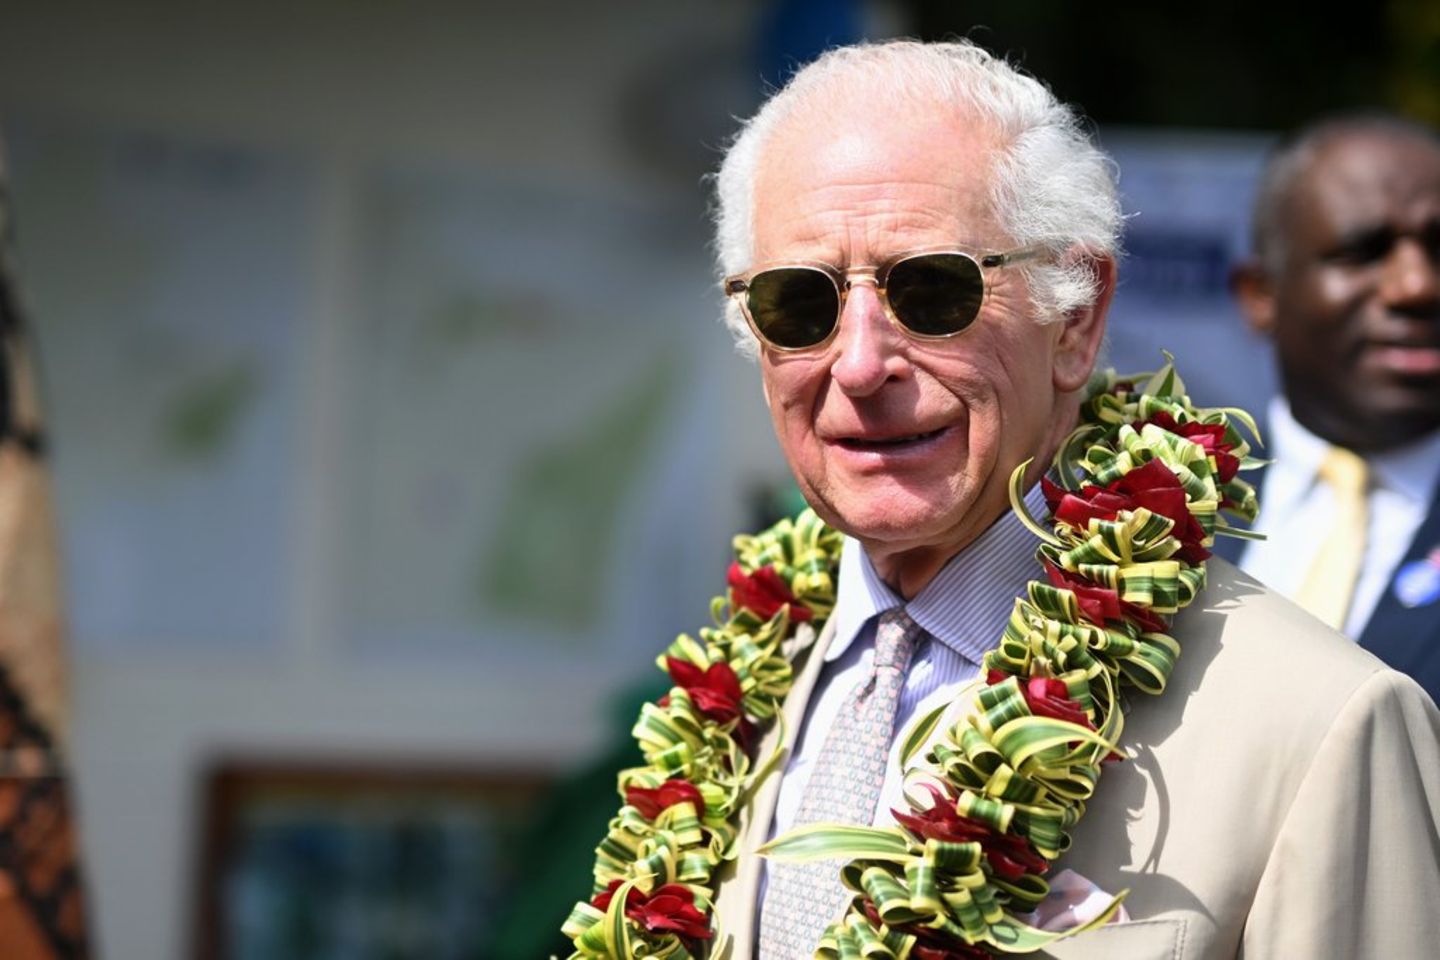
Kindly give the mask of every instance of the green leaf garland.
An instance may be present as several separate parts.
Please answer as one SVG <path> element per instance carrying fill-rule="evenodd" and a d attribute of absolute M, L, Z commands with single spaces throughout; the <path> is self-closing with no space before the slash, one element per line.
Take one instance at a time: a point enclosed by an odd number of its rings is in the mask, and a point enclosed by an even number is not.
<path fill-rule="evenodd" d="M 1030 582 L 981 667 L 985 678 L 961 691 L 971 708 L 945 727 L 948 704 L 917 719 L 899 740 L 911 813 L 895 828 L 824 824 L 795 829 L 760 849 L 772 859 L 847 859 L 837 879 L 855 894 L 817 946 L 816 957 L 905 960 L 922 944 L 958 957 L 1031 953 L 1112 918 L 1125 893 L 1084 926 L 1056 933 L 1034 928 L 1023 919 L 1050 891 L 1042 873 L 1063 854 L 1123 730 L 1122 687 L 1162 694 L 1181 651 L 1163 619 L 1191 604 L 1205 585 L 1205 559 L 1216 535 L 1255 536 L 1223 519 L 1227 515 L 1252 522 L 1259 508 L 1253 488 L 1235 474 L 1258 464 L 1242 431 L 1259 440 L 1254 420 L 1241 409 L 1195 409 L 1168 353 L 1160 371 L 1123 377 L 1108 372 L 1095 378 L 1078 426 L 1062 444 L 1045 490 L 1053 516 L 1043 525 L 1023 505 L 1025 463 L 1011 474 L 1010 499 L 1019 518 L 1041 541 L 1036 554 L 1047 578 Z M 578 958 L 693 958 L 713 931 L 713 874 L 736 854 L 738 812 L 779 761 L 779 752 L 756 763 L 747 749 L 776 719 L 793 680 L 792 662 L 811 644 L 833 609 L 842 537 L 808 510 L 757 535 L 736 537 L 730 591 L 712 601 L 712 626 L 676 639 L 656 661 L 678 681 L 665 699 L 645 706 L 633 731 L 645 763 L 619 773 L 622 806 L 596 851 L 593 900 L 576 904 L 563 928 Z M 927 790 L 929 805 L 910 791 L 913 785 Z"/>

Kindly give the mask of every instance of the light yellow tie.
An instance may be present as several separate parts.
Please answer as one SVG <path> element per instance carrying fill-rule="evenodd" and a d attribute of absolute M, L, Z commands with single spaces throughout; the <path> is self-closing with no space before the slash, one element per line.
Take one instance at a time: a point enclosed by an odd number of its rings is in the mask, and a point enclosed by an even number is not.
<path fill-rule="evenodd" d="M 1349 451 L 1332 447 L 1319 470 L 1319 478 L 1333 490 L 1334 500 L 1331 522 L 1328 530 L 1320 531 L 1318 550 L 1295 599 L 1303 607 L 1336 629 L 1343 629 L 1353 596 L 1365 552 L 1368 517 L 1367 499 L 1368 469 L 1364 459 Z"/>

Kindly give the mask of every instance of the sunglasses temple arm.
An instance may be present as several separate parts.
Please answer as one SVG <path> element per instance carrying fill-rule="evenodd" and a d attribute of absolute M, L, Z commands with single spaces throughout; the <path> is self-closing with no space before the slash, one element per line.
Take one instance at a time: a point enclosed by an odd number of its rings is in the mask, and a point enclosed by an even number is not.
<path fill-rule="evenodd" d="M 1049 248 L 1041 243 L 1005 253 L 991 254 L 981 258 L 981 265 L 988 268 L 1002 266 L 1012 263 L 1037 258 L 1048 254 Z"/>

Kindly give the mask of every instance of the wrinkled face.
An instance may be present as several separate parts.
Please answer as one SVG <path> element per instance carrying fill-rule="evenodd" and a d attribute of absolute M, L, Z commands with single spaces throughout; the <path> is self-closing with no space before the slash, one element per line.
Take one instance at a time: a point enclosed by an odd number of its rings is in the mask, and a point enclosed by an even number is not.
<path fill-rule="evenodd" d="M 1006 509 L 1008 475 L 1023 459 L 1050 454 L 1044 448 L 1059 404 L 1053 369 L 1063 324 L 1036 324 L 1024 278 L 1015 266 L 985 270 L 989 290 L 981 313 L 970 329 L 950 340 L 922 342 L 908 337 L 887 318 L 872 282 L 858 281 L 847 297 L 837 335 L 825 347 L 793 355 L 763 349 L 760 363 L 767 398 L 780 445 L 806 497 L 826 521 L 866 542 L 896 550 L 931 548 L 954 553 Z M 1000 230 L 986 203 L 993 138 L 972 124 L 897 111 L 845 130 L 790 121 L 765 144 L 755 186 L 755 264 L 785 260 L 823 261 L 844 269 L 873 266 L 898 253 L 946 245 L 996 252 L 1015 246 Z"/>
<path fill-rule="evenodd" d="M 1406 443 L 1440 426 L 1440 254 L 1440 147 L 1415 135 L 1369 131 L 1351 134 L 1324 145 L 1301 176 L 1281 217 L 1283 265 L 1273 280 L 1273 330 L 1286 391 L 1298 420 L 1326 439 L 1358 449 L 1384 449 Z"/>

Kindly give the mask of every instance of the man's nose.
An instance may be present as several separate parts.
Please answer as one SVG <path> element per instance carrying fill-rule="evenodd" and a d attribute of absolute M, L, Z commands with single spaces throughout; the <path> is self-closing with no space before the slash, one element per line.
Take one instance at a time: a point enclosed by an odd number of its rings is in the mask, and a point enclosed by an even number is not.
<path fill-rule="evenodd" d="M 837 352 L 830 374 L 842 391 L 851 396 L 865 396 L 875 393 L 889 380 L 902 375 L 907 363 L 903 355 L 904 337 L 889 320 L 879 294 L 873 282 L 852 283 L 845 298 L 838 332 L 833 347 Z"/>
<path fill-rule="evenodd" d="M 1412 237 L 1403 237 L 1395 245 L 1386 261 L 1382 284 L 1382 294 L 1387 304 L 1395 309 L 1426 309 L 1440 306 L 1440 277 L 1435 252 L 1430 245 Z"/>

